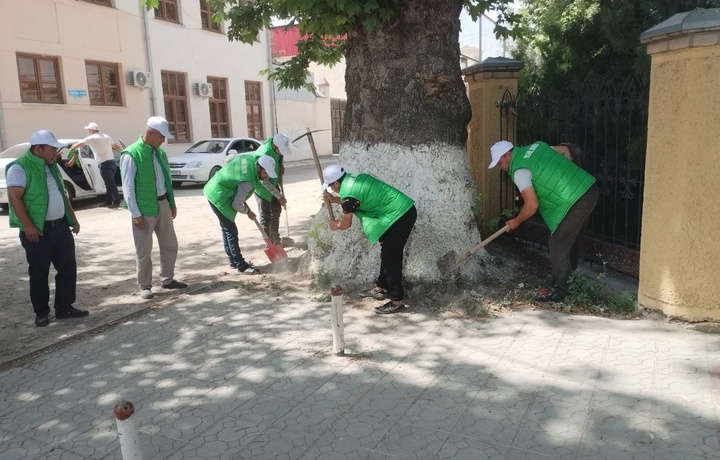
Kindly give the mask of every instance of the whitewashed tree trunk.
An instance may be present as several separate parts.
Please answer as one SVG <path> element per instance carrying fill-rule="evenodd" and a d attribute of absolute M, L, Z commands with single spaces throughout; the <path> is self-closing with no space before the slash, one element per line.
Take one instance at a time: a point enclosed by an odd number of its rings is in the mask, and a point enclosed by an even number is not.
<path fill-rule="evenodd" d="M 399 0 L 397 18 L 372 30 L 366 30 L 361 23 L 347 36 L 346 71 L 346 89 L 348 101 L 339 162 L 350 173 L 368 173 L 400 190 L 415 200 L 419 216 L 406 249 L 404 275 L 407 280 L 428 283 L 440 282 L 442 278 L 437 265 L 437 260 L 451 250 L 462 253 L 481 240 L 471 210 L 477 192 L 470 175 L 466 150 L 467 126 L 472 114 L 460 70 L 458 37 L 463 0 Z M 326 271 L 333 280 L 349 287 L 371 284 L 378 274 L 380 245 L 372 247 L 363 233 L 357 217 L 350 230 L 331 232 L 327 229 L 327 214 L 324 210 L 316 215 L 314 223 L 318 232 L 308 240 L 312 258 L 310 269 Z M 475 280 L 480 273 L 477 257 L 464 272 L 466 279 Z"/>

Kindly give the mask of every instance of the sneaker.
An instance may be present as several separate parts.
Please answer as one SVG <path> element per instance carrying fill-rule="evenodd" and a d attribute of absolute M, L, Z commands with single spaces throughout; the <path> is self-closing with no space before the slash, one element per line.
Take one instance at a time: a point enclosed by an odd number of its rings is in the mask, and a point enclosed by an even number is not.
<path fill-rule="evenodd" d="M 154 294 L 150 288 L 144 288 L 140 290 L 140 294 L 141 298 L 148 300 L 154 298 Z"/>
<path fill-rule="evenodd" d="M 245 275 L 255 275 L 260 274 L 260 271 L 256 268 L 249 264 L 246 264 L 246 265 L 242 267 L 238 267 L 238 272 Z"/>
<path fill-rule="evenodd" d="M 358 296 L 365 298 L 370 297 L 379 300 L 384 300 L 388 298 L 387 291 L 381 289 L 376 287 L 375 287 L 368 290 L 360 292 Z"/>
<path fill-rule="evenodd" d="M 85 317 L 89 315 L 89 311 L 85 310 L 80 310 L 75 308 L 71 306 L 67 309 L 62 310 L 55 313 L 55 318 L 59 320 L 61 319 L 76 318 Z"/>
<path fill-rule="evenodd" d="M 162 288 L 167 289 L 182 289 L 187 287 L 188 286 L 186 283 L 180 282 L 176 280 L 174 280 L 170 282 L 170 283 L 162 285 Z"/>
<path fill-rule="evenodd" d="M 402 312 L 406 310 L 406 306 L 404 304 L 396 305 L 392 301 L 388 301 L 388 302 L 379 307 L 376 308 L 375 311 L 378 314 L 390 314 Z"/>
<path fill-rule="evenodd" d="M 566 293 L 562 290 L 558 288 L 553 288 L 543 294 L 542 290 L 534 299 L 539 302 L 561 302 L 566 298 Z"/>
<path fill-rule="evenodd" d="M 35 319 L 35 325 L 38 327 L 43 327 L 48 326 L 49 322 L 49 317 L 46 313 L 45 315 L 37 315 Z"/>
<path fill-rule="evenodd" d="M 113 203 L 115 204 L 111 204 L 107 206 L 110 209 L 115 209 L 119 208 L 120 204 L 118 203 Z"/>

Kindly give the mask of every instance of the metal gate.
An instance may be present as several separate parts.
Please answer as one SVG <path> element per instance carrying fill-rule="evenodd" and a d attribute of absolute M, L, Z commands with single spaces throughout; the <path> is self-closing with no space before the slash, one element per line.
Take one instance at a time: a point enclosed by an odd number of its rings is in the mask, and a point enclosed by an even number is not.
<path fill-rule="evenodd" d="M 508 91 L 498 103 L 501 120 L 501 136 L 517 145 L 526 145 L 540 139 L 552 145 L 568 142 L 575 144 L 582 150 L 582 166 L 596 178 L 601 197 L 591 219 L 583 245 L 582 255 L 584 259 L 635 277 L 639 277 L 639 259 L 646 143 L 647 138 L 648 86 L 638 78 L 629 78 L 623 81 L 596 80 L 588 81 L 556 91 L 542 92 L 535 90 L 519 94 L 516 99 Z M 546 244 L 550 232 L 540 217 L 536 216 L 518 229 L 517 236 L 535 243 Z M 516 191 L 505 174 L 500 192 L 503 201 L 503 209 L 515 209 L 517 201 L 509 202 L 507 195 L 507 186 Z M 517 132 L 516 141 L 508 137 Z M 519 194 L 515 192 L 515 200 L 519 200 Z"/>

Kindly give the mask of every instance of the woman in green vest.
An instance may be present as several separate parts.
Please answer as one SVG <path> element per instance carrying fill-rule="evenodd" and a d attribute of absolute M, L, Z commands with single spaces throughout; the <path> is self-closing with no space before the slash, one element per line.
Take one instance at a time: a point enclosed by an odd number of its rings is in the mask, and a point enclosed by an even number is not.
<path fill-rule="evenodd" d="M 536 142 L 526 147 L 515 147 L 509 141 L 499 141 L 491 147 L 491 161 L 489 169 L 499 165 L 501 170 L 508 172 L 523 197 L 524 204 L 517 216 L 507 222 L 510 231 L 515 230 L 523 222 L 539 212 L 552 232 L 548 243 L 553 274 L 553 285 L 551 289 L 542 291 L 535 299 L 542 302 L 560 302 L 564 300 L 569 290 L 568 281 L 571 273 L 577 266 L 578 262 L 581 237 L 599 197 L 599 192 L 595 184 L 595 178 L 574 163 L 569 148 L 565 146 L 550 146 L 543 142 Z"/>
<path fill-rule="evenodd" d="M 405 310 L 402 276 L 404 248 L 417 218 L 417 212 L 412 199 L 393 187 L 367 174 L 354 175 L 347 173 L 338 165 L 332 165 L 325 168 L 323 172 L 324 182 L 322 188 L 324 194 L 330 201 L 341 204 L 343 211 L 342 220 L 328 222 L 330 230 L 343 230 L 351 227 L 353 215 L 359 218 L 365 234 L 372 244 L 379 241 L 381 245 L 381 259 L 380 272 L 376 282 L 376 287 L 364 294 L 378 298 L 390 298 L 388 302 L 374 309 L 379 314 L 389 314 L 401 312 Z M 328 188 L 340 196 L 338 197 L 327 193 Z"/>

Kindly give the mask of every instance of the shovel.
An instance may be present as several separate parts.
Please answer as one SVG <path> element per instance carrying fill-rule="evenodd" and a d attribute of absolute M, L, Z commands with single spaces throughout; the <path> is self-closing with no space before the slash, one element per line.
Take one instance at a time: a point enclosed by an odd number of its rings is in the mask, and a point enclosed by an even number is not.
<path fill-rule="evenodd" d="M 454 278 L 459 275 L 460 270 L 474 254 L 498 237 L 507 231 L 510 228 L 506 225 L 490 236 L 464 253 L 458 258 L 456 255 L 455 251 L 451 251 L 444 255 L 436 262 L 439 270 L 443 276 L 449 275 Z"/>
<path fill-rule="evenodd" d="M 271 240 L 265 232 L 258 220 L 254 219 L 255 224 L 261 233 L 265 242 L 268 248 L 264 251 L 271 263 L 273 263 L 287 259 L 286 253 L 281 244 L 273 244 Z"/>

